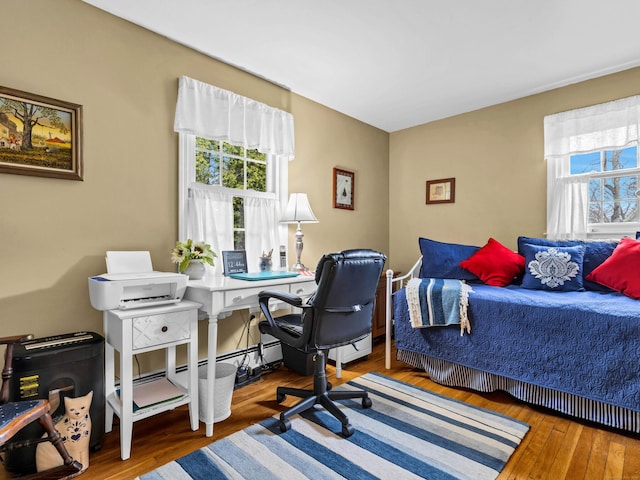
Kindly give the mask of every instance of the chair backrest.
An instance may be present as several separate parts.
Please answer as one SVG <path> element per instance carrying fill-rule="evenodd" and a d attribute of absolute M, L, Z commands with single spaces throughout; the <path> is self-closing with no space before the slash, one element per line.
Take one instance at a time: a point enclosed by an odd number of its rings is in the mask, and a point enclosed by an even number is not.
<path fill-rule="evenodd" d="M 310 303 L 314 306 L 305 312 L 305 317 L 311 316 L 312 325 L 309 344 L 321 350 L 353 343 L 365 337 L 371 332 L 376 290 L 386 259 L 385 255 L 377 251 L 360 249 L 324 255 L 319 262 L 316 271 L 317 290 Z M 310 318 L 304 318 L 306 323 Z"/>

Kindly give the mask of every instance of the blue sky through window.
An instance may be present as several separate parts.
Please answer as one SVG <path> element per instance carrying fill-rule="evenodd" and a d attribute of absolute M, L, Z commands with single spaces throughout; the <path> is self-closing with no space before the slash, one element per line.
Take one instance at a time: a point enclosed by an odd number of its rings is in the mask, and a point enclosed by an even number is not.
<path fill-rule="evenodd" d="M 579 154 L 571 156 L 570 161 L 570 174 L 577 174 L 602 171 L 601 158 L 601 152 L 591 152 L 593 153 Z M 637 167 L 637 147 L 635 146 L 624 148 L 619 158 L 620 168 L 632 168 Z M 611 155 L 611 151 L 606 151 L 607 159 L 609 159 Z"/>

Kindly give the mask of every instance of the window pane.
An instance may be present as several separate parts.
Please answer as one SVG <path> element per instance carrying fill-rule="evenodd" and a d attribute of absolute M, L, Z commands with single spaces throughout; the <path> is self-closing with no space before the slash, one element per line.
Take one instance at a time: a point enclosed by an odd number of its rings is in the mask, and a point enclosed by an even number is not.
<path fill-rule="evenodd" d="M 233 200 L 234 229 L 234 249 L 239 250 L 245 250 L 245 234 L 244 211 L 244 197 L 234 197 Z"/>
<path fill-rule="evenodd" d="M 628 168 L 633 168 L 637 167 L 637 147 L 633 146 L 620 150 L 609 150 L 604 152 L 604 166 L 603 170 L 606 171 L 616 170 Z"/>
<path fill-rule="evenodd" d="M 196 150 L 196 182 L 203 183 L 209 185 L 214 185 L 219 184 L 220 178 L 219 156 L 207 151 Z"/>
<path fill-rule="evenodd" d="M 602 193 L 602 179 L 593 179 L 589 181 L 588 191 L 589 189 L 589 201 L 592 202 L 597 201 L 597 202 L 601 201 Z"/>
<path fill-rule="evenodd" d="M 243 157 L 245 149 L 241 146 L 237 146 L 224 142 L 223 145 L 223 152 L 227 154 L 235 155 Z"/>
<path fill-rule="evenodd" d="M 235 231 L 234 234 L 234 249 L 237 250 L 245 250 L 245 232 L 243 231 Z"/>
<path fill-rule="evenodd" d="M 234 229 L 243 229 L 245 225 L 244 224 L 244 198 L 240 197 L 234 197 L 233 200 L 234 225 Z"/>
<path fill-rule="evenodd" d="M 263 192 L 267 192 L 266 175 L 266 163 L 247 162 L 247 189 Z"/>
<path fill-rule="evenodd" d="M 241 160 L 225 156 L 223 159 L 223 186 L 231 188 L 244 189 L 244 162 Z"/>
<path fill-rule="evenodd" d="M 570 174 L 577 174 L 593 172 L 601 172 L 601 156 L 600 152 L 594 152 L 592 153 L 573 155 L 570 158 Z"/>
<path fill-rule="evenodd" d="M 638 203 L 636 199 L 631 201 L 625 201 L 617 202 L 607 201 L 602 203 L 602 218 L 601 223 L 626 222 L 632 222 L 637 220 L 637 211 Z"/>
<path fill-rule="evenodd" d="M 255 149 L 249 149 L 251 150 L 247 150 L 247 158 L 255 160 L 267 161 L 266 160 L 267 157 L 266 154 L 262 153 Z"/>
<path fill-rule="evenodd" d="M 614 177 L 605 179 L 604 184 L 604 199 L 614 200 L 615 201 L 632 198 L 635 198 L 635 194 L 637 187 L 637 176 L 628 176 L 626 177 Z"/>
<path fill-rule="evenodd" d="M 215 150 L 219 150 L 219 142 L 215 140 L 211 140 L 200 137 L 196 137 L 196 148 L 198 149 Z"/>

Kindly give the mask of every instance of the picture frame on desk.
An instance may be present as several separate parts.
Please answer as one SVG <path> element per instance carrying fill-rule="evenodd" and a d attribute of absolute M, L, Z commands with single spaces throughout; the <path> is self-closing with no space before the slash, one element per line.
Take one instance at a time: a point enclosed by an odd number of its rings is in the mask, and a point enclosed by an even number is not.
<path fill-rule="evenodd" d="M 232 251 L 222 251 L 223 263 L 223 272 L 224 276 L 229 276 L 230 274 L 241 273 L 247 273 L 247 259 L 245 250 L 234 250 Z"/>

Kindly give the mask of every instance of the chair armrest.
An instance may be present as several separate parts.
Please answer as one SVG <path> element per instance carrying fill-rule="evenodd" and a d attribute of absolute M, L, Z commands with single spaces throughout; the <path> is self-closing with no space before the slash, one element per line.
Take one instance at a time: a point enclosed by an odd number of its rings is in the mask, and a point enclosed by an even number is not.
<path fill-rule="evenodd" d="M 20 343 L 24 341 L 29 340 L 33 338 L 33 334 L 29 334 L 25 335 L 18 335 L 0 338 L 0 344 L 4 345 Z"/>
<path fill-rule="evenodd" d="M 264 303 L 268 305 L 269 299 L 274 298 L 295 307 L 302 308 L 303 304 L 303 301 L 301 297 L 285 292 L 278 291 L 272 290 L 261 291 L 258 295 L 260 304 Z"/>
<path fill-rule="evenodd" d="M 278 327 L 269 309 L 269 300 L 273 298 L 277 300 L 282 301 L 294 307 L 303 309 L 307 308 L 311 308 L 312 305 L 304 304 L 301 297 L 286 292 L 267 290 L 259 293 L 258 295 L 260 308 L 264 316 L 273 332 L 280 332 L 285 337 L 295 342 L 295 339 L 288 333 Z"/>

